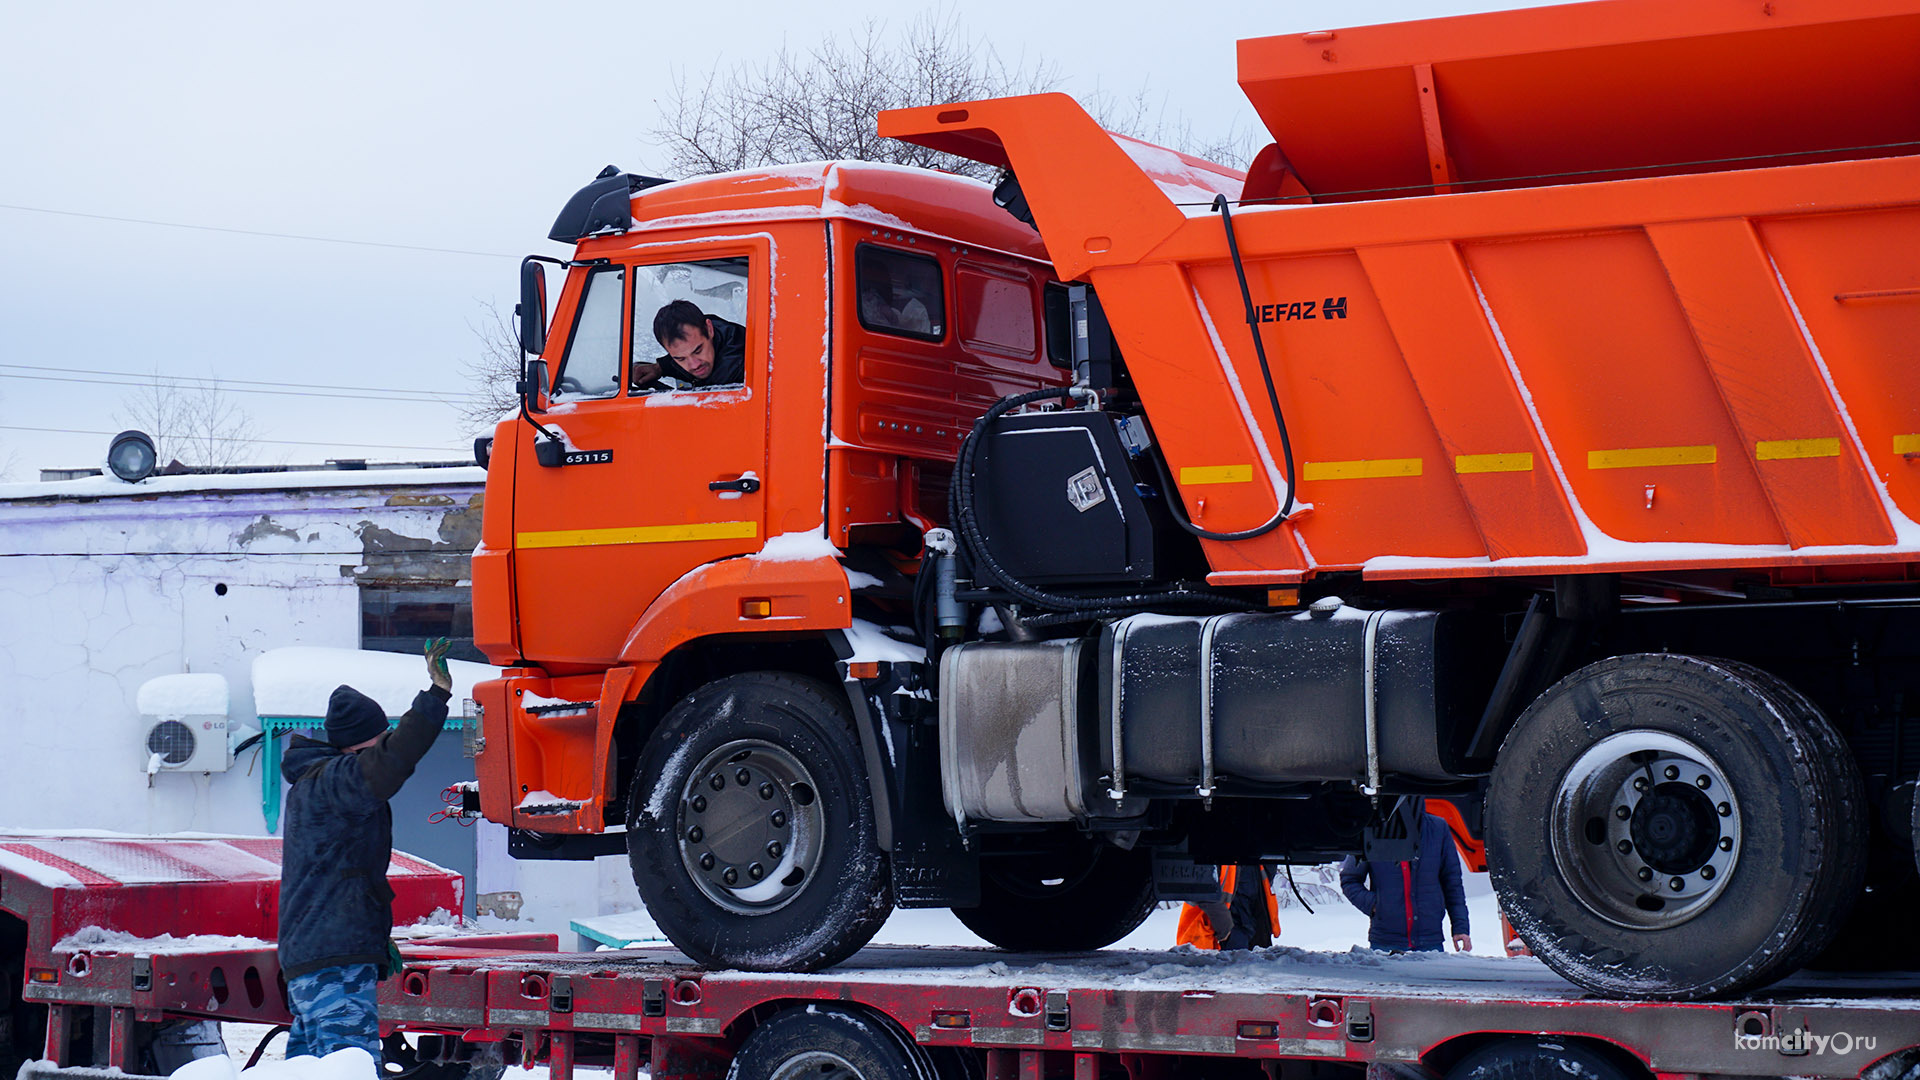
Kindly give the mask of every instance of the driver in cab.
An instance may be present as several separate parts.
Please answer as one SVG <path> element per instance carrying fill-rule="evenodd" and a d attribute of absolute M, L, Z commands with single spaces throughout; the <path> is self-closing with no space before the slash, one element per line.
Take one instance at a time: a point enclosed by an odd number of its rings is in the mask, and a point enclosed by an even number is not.
<path fill-rule="evenodd" d="M 664 376 L 692 389 L 744 383 L 745 330 L 741 325 L 703 313 L 698 306 L 688 300 L 676 300 L 661 307 L 654 318 L 654 336 L 667 353 L 657 361 L 657 372 L 647 383 Z M 636 363 L 635 380 L 639 384 L 642 365 Z"/>

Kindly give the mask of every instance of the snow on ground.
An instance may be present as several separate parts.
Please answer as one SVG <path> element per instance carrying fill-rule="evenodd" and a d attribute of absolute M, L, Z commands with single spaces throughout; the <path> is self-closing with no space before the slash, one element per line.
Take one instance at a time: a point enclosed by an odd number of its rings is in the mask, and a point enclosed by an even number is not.
<path fill-rule="evenodd" d="M 1366 948 L 1368 919 L 1339 894 L 1335 866 L 1295 868 L 1294 879 L 1314 913 L 1309 914 L 1293 896 L 1282 874 L 1277 894 L 1281 900 L 1279 945 L 1312 952 L 1346 953 L 1356 946 Z M 990 947 L 946 909 L 897 909 L 873 939 L 873 945 Z M 1505 958 L 1498 911 L 1487 874 L 1465 874 L 1473 955 Z M 1162 950 L 1174 948 L 1179 908 L 1177 904 L 1161 904 L 1140 927 L 1109 949 Z M 643 910 L 591 918 L 593 928 L 635 943 L 651 944 L 665 938 Z M 562 933 L 563 948 L 573 939 L 567 928 L 540 927 Z"/>
<path fill-rule="evenodd" d="M 290 1065 L 284 1060 L 285 1035 L 277 1032 L 254 1070 L 244 1068 L 261 1041 L 273 1028 L 267 1024 L 226 1023 L 221 1026 L 228 1053 L 223 1060 L 247 1080 L 365 1080 L 371 1070 L 347 1072 L 344 1063 L 336 1072 L 331 1055 L 328 1059 L 303 1058 Z M 199 1065 L 197 1072 L 190 1074 L 183 1068 L 172 1075 L 185 1080 L 234 1080 L 224 1065 Z M 504 1069 L 500 1080 L 549 1080 L 549 1069 L 543 1065 L 525 1069 L 515 1065 Z M 589 1066 L 576 1066 L 576 1075 L 610 1075 L 612 1070 Z M 355 1068 L 363 1068 L 368 1062 L 356 1061 Z M 638 1075 L 642 1078 L 649 1075 L 644 1067 Z"/>

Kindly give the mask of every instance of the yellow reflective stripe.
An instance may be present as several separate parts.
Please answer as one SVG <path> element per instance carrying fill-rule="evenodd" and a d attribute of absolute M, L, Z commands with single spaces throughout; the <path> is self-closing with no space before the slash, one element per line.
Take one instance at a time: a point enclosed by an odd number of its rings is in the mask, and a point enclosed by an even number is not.
<path fill-rule="evenodd" d="M 1760 441 L 1756 443 L 1756 458 L 1760 461 L 1836 457 L 1840 455 L 1840 442 L 1837 437 L 1804 439 Z"/>
<path fill-rule="evenodd" d="M 1533 471 L 1534 467 L 1532 452 L 1509 453 L 1459 455 L 1455 457 L 1456 472 L 1460 474 Z"/>
<path fill-rule="evenodd" d="M 1179 481 L 1182 486 L 1250 482 L 1253 477 L 1251 464 L 1232 465 L 1184 467 L 1180 470 Z"/>
<path fill-rule="evenodd" d="M 516 546 L 522 549 L 613 545 L 751 538 L 757 536 L 757 523 L 752 521 L 720 522 L 596 529 L 525 532 L 516 535 Z"/>
<path fill-rule="evenodd" d="M 1695 446 L 1652 447 L 1597 451 L 1589 451 L 1589 469 L 1603 469 L 1694 464 L 1711 464 L 1717 462 L 1717 447 L 1713 445 Z"/>
<path fill-rule="evenodd" d="M 1920 434 L 1895 435 L 1893 439 L 1895 454 L 1920 454 Z"/>
<path fill-rule="evenodd" d="M 1307 480 L 1328 480 L 1417 476 L 1422 475 L 1423 467 L 1421 458 L 1400 459 L 1369 459 L 1327 462 L 1309 462 L 1305 464 L 1303 478 Z"/>

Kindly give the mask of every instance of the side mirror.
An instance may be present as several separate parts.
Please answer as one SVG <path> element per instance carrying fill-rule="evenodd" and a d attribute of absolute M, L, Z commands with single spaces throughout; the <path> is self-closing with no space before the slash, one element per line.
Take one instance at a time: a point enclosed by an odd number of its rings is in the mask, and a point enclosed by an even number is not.
<path fill-rule="evenodd" d="M 538 355 L 544 351 L 546 342 L 547 294 L 544 265 L 532 258 L 526 258 L 521 264 L 520 287 L 520 300 L 516 308 L 519 344 L 524 353 Z"/>
<path fill-rule="evenodd" d="M 548 375 L 546 361 L 535 358 L 527 361 L 524 367 L 524 376 L 520 381 L 517 388 L 528 412 L 543 412 L 538 403 L 540 393 L 548 389 Z"/>

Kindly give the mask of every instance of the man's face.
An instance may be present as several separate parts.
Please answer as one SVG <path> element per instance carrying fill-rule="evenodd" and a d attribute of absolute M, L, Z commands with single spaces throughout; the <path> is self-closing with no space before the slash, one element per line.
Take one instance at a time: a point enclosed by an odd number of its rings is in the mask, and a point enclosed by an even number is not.
<path fill-rule="evenodd" d="M 696 379 L 704 379 L 712 372 L 714 364 L 711 321 L 705 321 L 700 328 L 689 331 L 678 340 L 664 344 L 671 359 L 689 375 Z"/>

